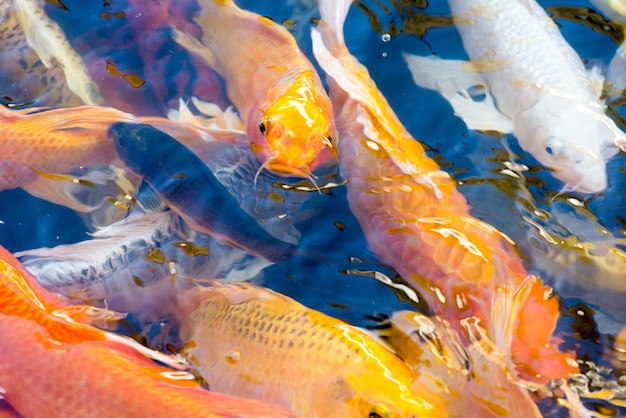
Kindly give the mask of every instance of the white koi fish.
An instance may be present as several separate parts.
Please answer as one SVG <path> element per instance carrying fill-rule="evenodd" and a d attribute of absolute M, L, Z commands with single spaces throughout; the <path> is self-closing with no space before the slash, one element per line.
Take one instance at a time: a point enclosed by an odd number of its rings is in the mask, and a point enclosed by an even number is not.
<path fill-rule="evenodd" d="M 564 189 L 588 193 L 599 193 L 607 187 L 606 160 L 617 153 L 617 148 L 626 149 L 626 136 L 605 113 L 605 104 L 599 99 L 603 79 L 596 67 L 587 73 L 580 58 L 561 35 L 557 26 L 534 0 L 449 0 L 450 7 L 470 61 L 442 60 L 432 57 L 405 56 L 414 80 L 419 86 L 439 91 L 449 102 L 470 129 L 491 130 L 514 134 L 522 148 L 534 156 L 540 163 L 553 170 L 553 175 L 565 183 Z M 480 85 L 486 87 L 486 97 L 481 102 L 472 98 L 468 89 Z"/>

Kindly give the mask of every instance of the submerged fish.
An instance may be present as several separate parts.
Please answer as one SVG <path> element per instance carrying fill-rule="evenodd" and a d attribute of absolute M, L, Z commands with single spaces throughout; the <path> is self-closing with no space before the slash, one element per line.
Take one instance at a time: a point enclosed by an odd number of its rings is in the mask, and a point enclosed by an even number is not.
<path fill-rule="evenodd" d="M 73 50 L 59 26 L 48 18 L 44 9 L 44 3 L 38 1 L 16 0 L 1 0 L 0 5 L 0 15 L 3 19 L 0 23 L 0 73 L 3 83 L 0 87 L 1 97 L 15 105 L 27 105 L 65 107 L 97 104 L 101 102 L 97 86 L 93 83 L 83 62 L 78 54 Z"/>
<path fill-rule="evenodd" d="M 15 254 L 43 287 L 51 291 L 65 295 L 73 300 L 122 312 L 138 314 L 140 323 L 154 323 L 155 320 L 171 313 L 171 301 L 178 290 L 187 285 L 188 280 L 174 280 L 186 277 L 214 277 L 226 280 L 241 280 L 253 277 L 270 262 L 229 246 L 222 245 L 207 235 L 188 230 L 173 211 L 145 213 L 137 209 L 131 212 L 127 218 L 99 229 L 92 234 L 92 239 L 73 244 L 23 251 Z"/>
<path fill-rule="evenodd" d="M 112 108 L 87 106 L 43 111 L 36 109 L 10 110 L 0 105 L 0 131 L 3 139 L 0 143 L 0 190 L 21 187 L 31 182 L 36 176 L 36 171 L 48 173 L 66 173 L 76 168 L 107 164 L 114 161 L 116 155 L 112 141 L 107 137 L 107 129 L 113 123 L 119 121 L 133 121 L 135 117 Z"/>
<path fill-rule="evenodd" d="M 150 350 L 127 338 L 72 321 L 72 312 L 64 301 L 40 287 L 12 255 L 0 247 L 0 332 L 2 336 L 0 371 L 0 385 L 3 399 L 23 417 L 55 416 L 60 417 L 142 417 L 146 416 L 157 417 L 287 417 L 291 415 L 282 408 L 263 404 L 257 401 L 242 399 L 206 391 L 199 386 L 190 374 L 156 364 L 152 358 L 173 366 L 174 361 L 166 355 Z"/>
<path fill-rule="evenodd" d="M 449 102 L 470 129 L 491 130 L 514 134 L 522 147 L 544 165 L 553 170 L 552 174 L 565 183 L 565 189 L 597 194 L 607 188 L 606 160 L 617 153 L 617 148 L 626 149 L 626 136 L 605 113 L 605 104 L 599 99 L 602 89 L 602 77 L 596 67 L 587 73 L 580 58 L 561 35 L 558 27 L 534 0 L 448 0 L 470 62 L 404 55 L 415 80 L 419 86 L 439 91 Z M 475 101 L 468 92 L 473 86 L 485 85 L 485 100 Z"/>
<path fill-rule="evenodd" d="M 118 155 L 131 170 L 140 175 L 166 205 L 180 215 L 192 228 L 215 237 L 219 242 L 229 244 L 265 258 L 273 262 L 281 262 L 295 253 L 297 247 L 274 237 L 261 227 L 254 218 L 241 209 L 237 201 L 217 179 L 205 164 L 191 151 L 169 135 L 145 124 L 118 123 L 111 126 L 108 133 L 113 139 Z"/>
<path fill-rule="evenodd" d="M 200 55 L 224 77 L 229 97 L 238 110 L 244 122 L 253 152 L 257 155 L 263 166 L 281 174 L 310 177 L 315 168 L 337 156 L 333 139 L 335 129 L 333 120 L 331 103 L 313 66 L 300 50 L 292 35 L 283 27 L 266 18 L 239 8 L 233 1 L 203 0 L 194 20 L 204 31 L 200 42 L 185 33 L 175 30 L 175 39 L 190 50 Z"/>
<path fill-rule="evenodd" d="M 434 387 L 446 388 L 440 392 L 449 402 L 451 416 L 460 416 L 490 418 L 507 417 L 538 418 L 542 416 L 537 406 L 531 397 L 529 389 L 507 372 L 505 362 L 495 361 L 492 357 L 493 353 L 477 342 L 465 347 L 460 344 L 458 336 L 445 321 L 438 318 L 431 319 L 419 313 L 406 311 L 399 311 L 394 313 L 378 332 L 381 339 L 398 355 L 424 380 L 431 382 Z"/>
<path fill-rule="evenodd" d="M 343 24 L 351 2 L 347 0 L 321 0 L 320 9 L 324 23 L 312 31 L 315 57 L 328 75 L 339 134 L 338 138 L 340 169 L 342 176 L 347 179 L 347 190 L 350 207 L 360 223 L 371 249 L 396 270 L 424 296 L 434 314 L 450 322 L 466 345 L 479 341 L 490 344 L 525 378 L 545 382 L 577 372 L 577 364 L 571 355 L 560 352 L 552 336 L 559 316 L 558 301 L 536 276 L 527 274 L 511 240 L 490 225 L 471 216 L 465 198 L 456 188 L 454 180 L 435 163 L 401 123 L 362 65 L 348 51 L 343 40 Z"/>
<path fill-rule="evenodd" d="M 371 418 L 394 417 L 448 417 L 446 405 L 400 360 L 362 330 L 307 308 L 287 297 L 246 283 L 228 284 L 214 283 L 214 287 L 193 289 L 181 296 L 181 340 L 186 342 L 185 353 L 197 367 L 212 389 L 280 404 L 289 408 L 299 417 L 367 417 Z"/>

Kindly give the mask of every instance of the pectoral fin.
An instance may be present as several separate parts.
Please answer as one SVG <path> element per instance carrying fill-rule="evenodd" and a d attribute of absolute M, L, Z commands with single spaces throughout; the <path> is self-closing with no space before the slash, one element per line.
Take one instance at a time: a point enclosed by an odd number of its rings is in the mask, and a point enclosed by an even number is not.
<path fill-rule="evenodd" d="M 411 72 L 415 83 L 421 87 L 438 91 L 452 106 L 455 112 L 466 124 L 469 129 L 482 130 L 494 130 L 506 133 L 513 132 L 513 123 L 511 119 L 500 112 L 497 108 L 492 97 L 487 90 L 484 99 L 479 101 L 472 98 L 468 91 L 473 87 L 486 84 L 479 71 L 467 71 L 476 68 L 466 61 L 454 60 L 442 60 L 436 57 L 423 57 L 403 54 Z"/>
<path fill-rule="evenodd" d="M 172 28 L 173 37 L 176 42 L 190 52 L 196 54 L 206 62 L 210 67 L 215 68 L 216 59 L 214 55 L 207 46 L 203 44 L 197 39 L 186 33 L 174 28 Z"/>
<path fill-rule="evenodd" d="M 599 99 L 602 94 L 604 82 L 604 77 L 601 72 L 600 68 L 598 66 L 594 66 L 587 71 L 588 77 L 591 82 L 594 91 Z"/>

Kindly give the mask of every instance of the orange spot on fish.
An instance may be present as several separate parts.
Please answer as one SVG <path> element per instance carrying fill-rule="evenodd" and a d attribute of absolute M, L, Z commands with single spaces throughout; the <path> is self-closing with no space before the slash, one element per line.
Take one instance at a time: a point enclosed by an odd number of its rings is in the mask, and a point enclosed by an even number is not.
<path fill-rule="evenodd" d="M 288 69 L 287 67 L 283 66 L 276 65 L 272 65 L 267 67 L 269 69 L 274 69 L 282 73 L 286 72 Z"/>

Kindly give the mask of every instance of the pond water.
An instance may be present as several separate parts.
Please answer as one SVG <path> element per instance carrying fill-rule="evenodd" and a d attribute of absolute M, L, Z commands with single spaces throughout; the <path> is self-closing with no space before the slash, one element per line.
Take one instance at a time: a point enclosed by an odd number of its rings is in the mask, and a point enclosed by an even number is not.
<path fill-rule="evenodd" d="M 448 7 L 445 1 L 370 0 L 353 7 L 346 24 L 346 40 L 351 51 L 365 66 L 408 130 L 425 145 L 430 156 L 459 181 L 459 188 L 470 204 L 473 215 L 497 227 L 516 241 L 527 268 L 555 288 L 562 302 L 562 316 L 557 332 L 567 348 L 575 348 L 579 358 L 604 366 L 613 366 L 615 334 L 626 324 L 626 156 L 622 152 L 608 162 L 609 188 L 601 194 L 558 193 L 563 186 L 530 155 L 522 151 L 513 136 L 488 135 L 467 129 L 440 94 L 416 87 L 400 52 L 424 55 L 435 53 L 445 58 L 466 59 L 457 30 L 450 24 Z M 394 277 L 394 271 L 376 260 L 348 206 L 344 187 L 332 168 L 323 180 L 340 184 L 322 193 L 298 190 L 299 179 L 282 179 L 265 173 L 259 179 L 259 189 L 253 183 L 254 169 L 243 167 L 231 188 L 244 188 L 251 196 L 241 201 L 249 207 L 274 207 L 277 193 L 288 219 L 273 219 L 275 226 L 291 222 L 300 235 L 300 246 L 326 255 L 334 261 L 334 266 L 293 261 L 267 267 L 254 277 L 257 282 L 292 297 L 310 307 L 357 325 L 371 327 L 396 310 L 414 308 L 427 312 L 427 307 L 419 301 L 410 301 L 403 291 L 386 286 L 374 277 Z M 218 82 L 194 79 L 184 58 L 167 60 L 158 70 L 148 70 L 142 61 L 151 51 L 145 45 L 154 45 L 154 61 L 165 61 L 169 44 L 163 40 L 162 22 L 142 26 L 143 33 L 151 34 L 139 54 L 136 44 L 138 25 L 133 28 L 111 13 L 130 9 L 127 1 L 64 1 L 65 9 L 52 2 L 47 7 L 48 14 L 60 24 L 75 48 L 92 57 L 91 66 L 109 59 L 122 74 L 135 74 L 147 83 L 123 90 L 116 102 L 145 100 L 145 114 L 162 113 L 164 104 L 175 107 L 182 72 L 187 71 L 191 81 L 184 85 L 186 95 L 211 88 L 214 101 L 226 100 Z M 20 190 L 0 192 L 0 243 L 12 252 L 89 240 L 90 228 L 76 212 L 33 197 Z M 626 75 L 626 65 L 607 70 L 623 35 L 618 27 L 603 20 L 586 0 L 539 1 L 556 19 L 564 35 L 588 66 L 598 65 L 603 72 L 616 80 Z M 303 51 L 313 60 L 309 35 L 309 20 L 317 15 L 314 1 L 245 1 L 238 1 L 240 6 L 289 24 Z M 620 106 L 620 92 L 609 93 L 611 114 L 623 130 L 626 113 Z M 563 416 L 567 413 L 547 399 L 541 404 L 546 416 Z M 625 365 L 619 362 L 617 370 L 604 374 L 617 382 Z M 618 415 L 626 413 L 597 401 L 590 408 L 607 407 Z M 114 89 L 120 78 L 102 71 Z M 523 167 L 522 175 L 511 175 L 511 167 Z M 215 163 L 215 167 L 229 165 L 225 161 Z"/>

